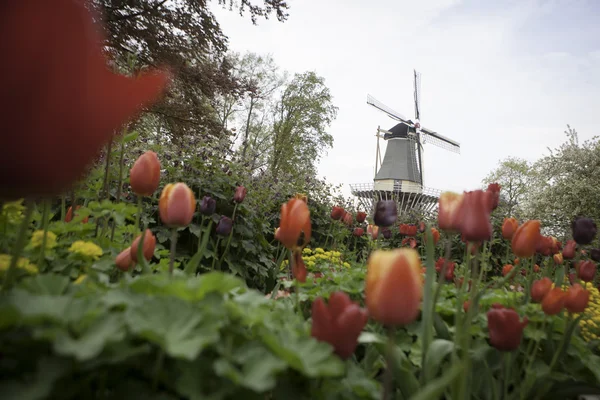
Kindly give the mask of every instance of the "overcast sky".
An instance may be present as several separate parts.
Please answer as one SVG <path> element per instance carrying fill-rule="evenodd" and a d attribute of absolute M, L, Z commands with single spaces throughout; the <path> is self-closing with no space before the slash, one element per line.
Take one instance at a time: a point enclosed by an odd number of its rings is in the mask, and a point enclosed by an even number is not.
<path fill-rule="evenodd" d="M 344 185 L 344 194 L 350 195 L 349 183 L 372 183 L 374 172 L 377 125 L 389 130 L 394 124 L 393 120 L 366 104 L 366 95 L 371 95 L 409 118 L 414 117 L 412 69 L 422 72 L 421 124 L 461 143 L 461 155 L 452 153 L 429 144 L 425 145 L 425 186 L 443 190 L 461 191 L 477 188 L 483 179 L 504 157 L 515 156 L 534 161 L 565 141 L 564 131 L 568 123 L 579 132 L 581 141 L 600 134 L 593 116 L 600 111 L 600 0 L 468 0 L 290 0 L 289 20 L 282 24 L 274 19 L 253 25 L 248 17 L 213 6 L 215 14 L 230 42 L 230 50 L 241 52 L 270 53 L 281 68 L 292 73 L 311 70 L 324 77 L 340 113 L 330 129 L 335 141 L 318 170 L 330 182 Z"/>

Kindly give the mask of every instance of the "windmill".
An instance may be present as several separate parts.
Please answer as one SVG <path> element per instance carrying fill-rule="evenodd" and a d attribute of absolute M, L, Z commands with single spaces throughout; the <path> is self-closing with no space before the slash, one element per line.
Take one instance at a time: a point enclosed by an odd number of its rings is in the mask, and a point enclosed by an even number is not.
<path fill-rule="evenodd" d="M 375 167 L 376 171 L 373 184 L 350 184 L 352 192 L 357 197 L 365 209 L 372 209 L 375 201 L 382 199 L 397 200 L 399 213 L 406 213 L 415 212 L 423 214 L 435 212 L 440 191 L 435 189 L 424 187 L 423 170 L 423 145 L 429 143 L 456 153 L 460 153 L 460 144 L 434 131 L 421 126 L 420 93 L 420 74 L 414 69 L 414 93 L 415 117 L 413 121 L 383 104 L 370 95 L 367 96 L 367 104 L 383 112 L 398 123 L 389 130 L 378 128 L 376 133 L 377 141 Z M 381 159 L 380 139 L 384 139 L 387 143 L 385 154 Z"/>

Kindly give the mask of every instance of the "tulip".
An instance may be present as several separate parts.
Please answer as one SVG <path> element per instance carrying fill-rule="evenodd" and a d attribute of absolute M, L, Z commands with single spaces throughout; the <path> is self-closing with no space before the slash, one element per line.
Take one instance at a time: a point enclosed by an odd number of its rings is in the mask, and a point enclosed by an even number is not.
<path fill-rule="evenodd" d="M 205 216 L 212 216 L 216 210 L 216 200 L 209 196 L 204 196 L 200 204 L 200 213 Z"/>
<path fill-rule="evenodd" d="M 301 250 L 293 250 L 292 258 L 292 262 L 291 266 L 292 276 L 298 281 L 302 283 L 306 282 L 307 274 L 308 273 L 304 262 L 302 256 Z"/>
<path fill-rule="evenodd" d="M 544 256 L 548 256 L 553 253 L 553 251 L 555 247 L 555 238 L 540 235 L 540 236 L 536 244 L 536 253 L 540 254 Z"/>
<path fill-rule="evenodd" d="M 379 232 L 379 228 L 377 225 L 373 225 L 369 224 L 367 227 L 367 234 L 374 240 L 376 240 L 378 238 Z"/>
<path fill-rule="evenodd" d="M 488 240 L 491 238 L 493 229 L 490 220 L 490 199 L 491 193 L 480 190 L 465 192 L 462 204 L 463 213 L 460 222 L 460 232 L 468 242 L 475 242 Z"/>
<path fill-rule="evenodd" d="M 132 261 L 130 248 L 128 248 L 120 252 L 116 257 L 115 261 L 116 267 L 120 270 L 126 272 L 128 271 L 135 266 L 135 262 Z"/>
<path fill-rule="evenodd" d="M 464 195 L 451 192 L 444 192 L 440 194 L 438 210 L 438 224 L 440 229 L 445 231 L 456 232 L 460 231 L 462 215 L 461 216 Z"/>
<path fill-rule="evenodd" d="M 221 217 L 217 224 L 216 229 L 216 234 L 220 236 L 229 236 L 232 230 L 233 222 L 230 217 L 222 216 Z M 277 231 L 276 234 L 276 238 L 278 234 L 278 232 Z"/>
<path fill-rule="evenodd" d="M 446 265 L 446 261 L 445 258 L 441 257 L 435 262 L 435 266 L 436 272 L 440 273 L 442 270 L 445 263 Z"/>
<path fill-rule="evenodd" d="M 391 200 L 379 200 L 377 203 L 375 208 L 374 221 L 375 224 L 381 227 L 388 227 L 392 225 L 396 222 L 397 218 L 397 206 L 395 201 Z"/>
<path fill-rule="evenodd" d="M 342 207 L 334 206 L 331 213 L 330 217 L 334 220 L 339 220 L 344 216 L 345 212 L 345 211 Z"/>
<path fill-rule="evenodd" d="M 364 229 L 358 227 L 353 230 L 353 235 L 356 237 L 362 237 L 364 234 Z"/>
<path fill-rule="evenodd" d="M 577 275 L 573 273 L 569 273 L 568 277 L 570 284 L 572 284 L 576 283 L 577 279 Z"/>
<path fill-rule="evenodd" d="M 152 151 L 147 151 L 137 159 L 130 171 L 130 184 L 134 193 L 139 196 L 152 196 L 158 188 L 160 181 L 160 170 L 161 166 L 156 153 Z"/>
<path fill-rule="evenodd" d="M 412 249 L 416 248 L 417 244 L 416 239 L 415 239 L 412 237 L 406 237 L 408 238 L 404 238 L 401 243 L 402 246 L 409 245 Z"/>
<path fill-rule="evenodd" d="M 501 351 L 511 351 L 516 350 L 519 346 L 521 341 L 523 330 L 528 322 L 526 317 L 521 321 L 516 311 L 512 309 L 506 308 L 498 304 L 494 304 L 492 309 L 489 310 L 487 314 L 489 335 L 490 337 L 490 344 L 497 349 Z"/>
<path fill-rule="evenodd" d="M 419 225 L 419 231 L 420 233 L 424 233 L 426 228 L 426 224 L 424 222 L 420 222 Z"/>
<path fill-rule="evenodd" d="M 455 277 L 455 268 L 456 264 L 452 262 L 446 268 L 445 277 L 446 281 L 454 281 Z"/>
<path fill-rule="evenodd" d="M 470 302 L 471 301 L 467 300 L 463 302 L 463 309 L 465 313 L 467 313 L 470 307 Z"/>
<path fill-rule="evenodd" d="M 382 228 L 381 230 L 382 234 L 385 239 L 390 239 L 392 235 L 392 231 L 388 228 Z"/>
<path fill-rule="evenodd" d="M 544 297 L 542 301 L 542 308 L 543 312 L 547 315 L 556 315 L 563 309 L 566 298 L 566 294 L 560 287 L 555 287 L 549 291 Z"/>
<path fill-rule="evenodd" d="M 311 229 L 310 212 L 306 203 L 300 200 L 293 198 L 281 206 L 281 214 L 280 229 L 277 238 L 286 248 L 293 250 L 299 248 L 298 243 L 302 233 L 304 234 L 303 247 L 310 241 L 311 235 Z"/>
<path fill-rule="evenodd" d="M 383 250 L 375 250 L 369 258 L 365 287 L 366 304 L 370 315 L 377 321 L 388 326 L 406 325 L 414 321 L 419 314 L 419 308 L 422 295 L 422 289 L 421 264 L 418 252 L 413 249 L 402 248 L 389 251 Z"/>
<path fill-rule="evenodd" d="M 575 256 L 576 249 L 577 243 L 573 240 L 568 240 L 564 247 L 563 246 L 562 255 L 564 259 L 573 259 Z"/>
<path fill-rule="evenodd" d="M 342 220 L 343 223 L 347 226 L 351 226 L 353 223 L 353 218 L 351 213 L 346 212 L 343 217 Z"/>
<path fill-rule="evenodd" d="M 151 260 L 154 254 L 156 243 L 156 238 L 150 230 L 151 229 L 146 229 L 144 237 L 143 246 L 142 250 L 144 258 L 149 261 Z M 136 263 L 138 262 L 138 249 L 142 235 L 140 234 L 133 242 L 130 248 L 131 255 L 131 259 Z"/>
<path fill-rule="evenodd" d="M 600 261 L 600 249 L 592 249 L 590 252 L 590 258 L 595 261 L 598 262 Z"/>
<path fill-rule="evenodd" d="M 295 196 L 296 199 L 301 200 L 306 203 L 308 202 L 307 195 L 299 193 L 298 192 Z"/>
<path fill-rule="evenodd" d="M 589 301 L 590 296 L 590 292 L 582 287 L 580 284 L 576 283 L 568 288 L 565 301 L 565 307 L 569 313 L 581 313 L 587 308 Z"/>
<path fill-rule="evenodd" d="M 552 288 L 552 280 L 547 277 L 542 278 L 542 279 L 534 281 L 531 288 L 531 297 L 534 302 L 541 302 L 544 298 L 550 291 Z"/>
<path fill-rule="evenodd" d="M 593 261 L 589 260 L 580 261 L 577 266 L 576 271 L 577 269 L 577 274 L 580 279 L 586 282 L 590 282 L 593 281 L 597 267 Z"/>
<path fill-rule="evenodd" d="M 517 229 L 512 238 L 511 244 L 513 252 L 515 255 L 521 258 L 532 257 L 535 253 L 537 243 L 540 236 L 540 220 L 528 220 Z"/>
<path fill-rule="evenodd" d="M 67 211 L 65 217 L 65 222 L 70 222 L 73 218 L 73 210 L 71 205 Z M 90 216 L 86 217 L 80 222 L 84 223 L 86 223 L 89 221 L 89 217 Z M 80 209 L 82 207 L 80 206 L 76 206 L 76 210 Z M 75 213 L 75 216 L 77 216 L 77 213 Z"/>
<path fill-rule="evenodd" d="M 511 239 L 515 232 L 518 228 L 518 221 L 514 218 L 505 218 L 502 225 L 502 234 L 503 238 L 507 239 Z"/>
<path fill-rule="evenodd" d="M 508 265 L 504 265 L 502 269 L 502 274 L 503 276 L 507 276 L 512 270 L 513 269 L 513 265 L 507 264 Z"/>
<path fill-rule="evenodd" d="M 486 191 L 486 192 L 490 194 L 488 195 L 490 211 L 494 210 L 498 207 L 500 198 L 500 192 L 501 186 L 497 183 L 490 183 Z"/>
<path fill-rule="evenodd" d="M 0 46 L 3 56 L 2 73 L 0 77 L 0 102 L 2 106 L 0 125 L 6 136 L 2 144 L 3 155 L 0 159 L 0 192 L 3 200 L 59 194 L 69 189 L 72 184 L 83 176 L 102 148 L 125 123 L 156 100 L 168 83 L 168 74 L 152 72 L 129 78 L 110 71 L 103 48 L 105 41 L 101 34 L 103 28 L 94 21 L 98 20 L 86 2 L 67 0 L 44 1 L 20 0 L 2 4 L 0 15 Z"/>
<path fill-rule="evenodd" d="M 553 260 L 556 265 L 562 265 L 564 261 L 563 254 L 561 253 L 557 253 L 553 255 Z"/>
<path fill-rule="evenodd" d="M 357 304 L 351 301 L 348 295 L 342 292 L 335 292 L 330 295 L 328 306 L 326 305 L 321 297 L 315 299 L 312 305 L 312 319 L 311 336 L 320 341 L 328 343 L 333 347 L 336 354 L 343 359 L 349 358 L 354 352 L 357 346 L 359 336 L 368 321 L 368 313 Z"/>
<path fill-rule="evenodd" d="M 540 266 L 537 264 L 535 264 L 533 268 L 533 271 L 536 273 L 540 272 L 541 270 Z"/>
<path fill-rule="evenodd" d="M 368 215 L 364 212 L 359 211 L 359 212 L 356 213 L 356 220 L 359 224 L 360 223 L 364 222 L 367 216 Z"/>
<path fill-rule="evenodd" d="M 234 202 L 238 203 L 238 204 L 243 202 L 245 198 L 247 193 L 247 189 L 243 186 L 238 186 L 235 191 L 234 198 L 233 197 Z"/>
<path fill-rule="evenodd" d="M 196 202 L 194 194 L 190 188 L 185 183 L 167 184 L 163 190 L 159 200 L 159 212 L 162 222 L 169 227 L 173 228 L 178 227 L 184 227 L 190 224 L 192 220 L 196 206 Z"/>
<path fill-rule="evenodd" d="M 431 230 L 434 246 L 438 244 L 440 237 L 440 233 L 437 229 L 432 227 Z M 425 236 L 425 240 L 427 240 L 427 236 Z"/>
<path fill-rule="evenodd" d="M 520 264 L 520 260 L 519 258 L 515 258 L 513 263 L 514 265 L 518 265 Z"/>
<path fill-rule="evenodd" d="M 572 232 L 573 238 L 575 242 L 581 245 L 586 245 L 592 242 L 595 237 L 597 232 L 597 228 L 596 223 L 592 220 L 588 218 L 579 217 L 572 222 Z"/>

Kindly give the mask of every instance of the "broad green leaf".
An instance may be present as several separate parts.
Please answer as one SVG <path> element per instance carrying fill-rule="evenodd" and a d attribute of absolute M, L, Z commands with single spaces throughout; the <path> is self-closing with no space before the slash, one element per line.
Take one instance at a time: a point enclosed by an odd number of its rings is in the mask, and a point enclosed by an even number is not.
<path fill-rule="evenodd" d="M 410 400 L 436 400 L 440 398 L 446 389 L 462 372 L 464 368 L 464 363 L 460 361 L 448 367 L 442 376 L 431 381 L 418 391 L 414 396 L 410 397 Z"/>
<path fill-rule="evenodd" d="M 454 342 L 442 339 L 434 339 L 430 345 L 425 358 L 425 364 L 423 373 L 427 382 L 432 380 L 437 374 L 445 357 L 451 353 L 454 349 Z"/>
<path fill-rule="evenodd" d="M 28 277 L 21 282 L 19 286 L 28 291 L 34 294 L 53 295 L 60 295 L 64 293 L 69 285 L 69 278 L 61 275 L 53 274 L 42 274 L 32 277 Z"/>

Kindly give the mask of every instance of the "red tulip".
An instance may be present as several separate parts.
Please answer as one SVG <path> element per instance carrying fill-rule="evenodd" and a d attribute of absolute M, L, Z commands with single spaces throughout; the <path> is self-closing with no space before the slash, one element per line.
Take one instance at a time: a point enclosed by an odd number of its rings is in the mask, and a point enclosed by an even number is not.
<path fill-rule="evenodd" d="M 364 234 L 364 229 L 358 227 L 353 230 L 353 236 L 358 237 L 362 237 Z"/>
<path fill-rule="evenodd" d="M 451 192 L 442 192 L 439 199 L 438 216 L 438 224 L 440 229 L 445 231 L 456 232 L 460 231 L 462 215 L 462 207 L 464 195 Z"/>
<path fill-rule="evenodd" d="M 341 220 L 345 213 L 345 211 L 342 207 L 336 206 L 334 206 L 331 213 L 330 217 L 334 220 Z"/>
<path fill-rule="evenodd" d="M 542 278 L 542 279 L 534 281 L 531 288 L 531 297 L 534 302 L 541 302 L 551 289 L 552 287 L 552 281 L 547 277 Z"/>
<path fill-rule="evenodd" d="M 515 255 L 522 258 L 531 257 L 535 254 L 536 246 L 540 236 L 540 220 L 528 220 L 517 229 L 512 238 L 511 244 L 513 252 Z"/>
<path fill-rule="evenodd" d="M 137 159 L 130 171 L 130 184 L 133 191 L 137 196 L 152 196 L 158 188 L 160 181 L 160 170 L 161 166 L 156 153 L 152 151 L 147 151 Z"/>
<path fill-rule="evenodd" d="M 65 217 L 65 222 L 70 222 L 73 218 L 73 210 L 71 205 L 67 211 Z M 86 217 L 80 222 L 84 223 L 86 223 L 89 221 L 89 217 L 90 216 Z M 76 210 L 80 209 L 82 207 L 80 206 L 76 206 Z M 77 216 L 77 211 L 75 214 L 76 218 Z"/>
<path fill-rule="evenodd" d="M 487 315 L 490 340 L 490 344 L 497 349 L 501 351 L 512 351 L 518 348 L 521 341 L 523 330 L 528 322 L 526 316 L 521 323 L 519 316 L 515 310 L 504 307 L 498 304 L 494 304 L 493 308 L 488 311 Z"/>
<path fill-rule="evenodd" d="M 535 264 L 533 268 L 533 271 L 536 273 L 540 272 L 541 270 L 540 266 L 537 264 Z"/>
<path fill-rule="evenodd" d="M 345 225 L 350 226 L 353 224 L 353 217 L 351 213 L 345 212 L 344 217 L 343 215 L 342 221 Z"/>
<path fill-rule="evenodd" d="M 402 240 L 401 245 L 403 246 L 407 245 L 414 249 L 415 248 L 417 247 L 417 243 L 415 238 L 411 237 L 407 237 Z"/>
<path fill-rule="evenodd" d="M 451 263 L 446 267 L 446 271 L 445 276 L 446 281 L 454 281 L 455 277 L 455 268 L 456 264 L 455 263 Z"/>
<path fill-rule="evenodd" d="M 356 213 L 356 221 L 359 223 L 361 223 L 365 221 L 367 214 L 364 212 L 360 212 L 360 211 Z"/>
<path fill-rule="evenodd" d="M 431 232 L 433 240 L 434 246 L 439 242 L 440 236 L 440 232 L 435 228 L 431 228 Z M 424 237 L 427 238 L 427 236 Z M 427 240 L 426 238 L 425 240 Z"/>
<path fill-rule="evenodd" d="M 585 289 L 579 284 L 573 284 L 567 291 L 565 302 L 565 307 L 569 313 L 580 313 L 584 311 L 587 307 L 589 302 L 590 295 L 589 291 Z"/>
<path fill-rule="evenodd" d="M 575 255 L 577 244 L 574 240 L 568 240 L 566 244 L 564 246 L 562 251 L 562 255 L 564 259 L 572 259 L 576 256 Z"/>
<path fill-rule="evenodd" d="M 514 218 L 505 218 L 502 225 L 502 234 L 503 238 L 507 239 L 511 239 L 515 232 L 518 228 L 518 221 Z"/>
<path fill-rule="evenodd" d="M 238 203 L 238 204 L 243 202 L 245 198 L 247 193 L 247 189 L 243 186 L 238 186 L 235 191 L 234 198 L 233 197 L 234 202 Z"/>
<path fill-rule="evenodd" d="M 302 283 L 306 282 L 308 272 L 304 263 L 301 250 L 298 249 L 293 251 L 291 269 L 293 277 L 298 281 Z"/>
<path fill-rule="evenodd" d="M 508 265 L 504 265 L 502 269 L 502 274 L 503 276 L 507 276 L 512 270 L 513 269 L 513 265 L 507 264 Z"/>
<path fill-rule="evenodd" d="M 489 201 L 490 212 L 494 210 L 498 207 L 500 198 L 500 192 L 501 186 L 497 183 L 491 183 L 490 185 L 489 183 L 487 190 L 485 191 L 489 193 L 488 197 Z"/>
<path fill-rule="evenodd" d="M 293 250 L 298 248 L 298 242 L 303 232 L 304 239 L 301 247 L 305 246 L 310 240 L 311 236 L 311 229 L 310 212 L 306 203 L 301 200 L 293 198 L 281 206 L 281 215 L 280 226 L 277 235 L 277 239 L 287 248 Z"/>
<path fill-rule="evenodd" d="M 335 353 L 343 359 L 349 358 L 354 352 L 358 343 L 358 338 L 368 320 L 368 313 L 357 304 L 351 301 L 347 294 L 340 292 L 335 292 L 330 295 L 328 306 L 326 305 L 321 297 L 314 300 L 312 307 L 312 320 L 311 335 L 318 340 L 329 343 L 333 346 Z"/>
<path fill-rule="evenodd" d="M 132 78 L 112 73 L 109 69 L 102 48 L 104 41 L 98 34 L 103 30 L 93 22 L 95 18 L 85 2 L 69 0 L 42 1 L 20 0 L 3 3 L 0 15 L 0 47 L 3 58 L 2 73 L 0 77 L 0 102 L 2 109 L 0 124 L 5 135 L 2 145 L 3 155 L 0 159 L 0 192 L 5 199 L 58 194 L 66 190 L 85 173 L 104 145 L 110 141 L 116 130 L 159 97 L 170 77 L 164 73 L 151 73 Z"/>
<path fill-rule="evenodd" d="M 466 240 L 470 242 L 475 242 L 489 240 L 492 234 L 492 226 L 490 220 L 490 200 L 491 192 L 487 192 L 479 190 L 464 193 L 464 198 L 462 206 L 464 211 L 460 222 L 460 231 Z"/>
<path fill-rule="evenodd" d="M 549 291 L 544 297 L 542 301 L 542 308 L 543 312 L 547 315 L 556 315 L 563 309 L 566 298 L 566 294 L 560 287 L 555 287 Z"/>
<path fill-rule="evenodd" d="M 589 282 L 593 281 L 597 267 L 593 261 L 589 260 L 581 261 L 577 264 L 576 270 L 578 277 L 585 282 Z"/>
<path fill-rule="evenodd" d="M 424 222 L 420 222 L 419 225 L 419 232 L 421 232 L 421 233 L 425 232 L 426 226 L 426 224 Z"/>

